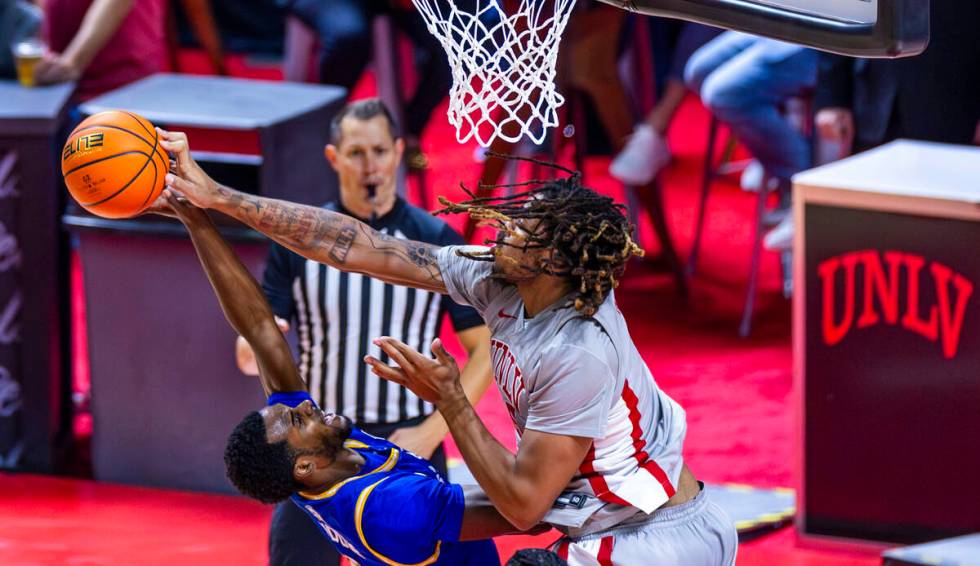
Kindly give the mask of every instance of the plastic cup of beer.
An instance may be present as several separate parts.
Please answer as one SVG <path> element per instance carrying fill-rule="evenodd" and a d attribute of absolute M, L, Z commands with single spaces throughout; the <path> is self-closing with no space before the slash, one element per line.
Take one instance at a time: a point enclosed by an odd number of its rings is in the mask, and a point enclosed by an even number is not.
<path fill-rule="evenodd" d="M 34 77 L 34 70 L 37 64 L 42 60 L 47 48 L 44 42 L 39 39 L 34 38 L 30 38 L 14 42 L 11 47 L 14 58 L 19 82 L 26 87 L 31 87 L 35 86 Z"/>

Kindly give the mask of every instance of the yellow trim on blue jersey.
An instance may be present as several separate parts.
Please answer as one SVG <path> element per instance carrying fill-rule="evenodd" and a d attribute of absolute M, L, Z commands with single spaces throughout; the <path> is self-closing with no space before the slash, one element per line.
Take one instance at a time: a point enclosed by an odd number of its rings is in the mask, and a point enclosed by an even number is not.
<path fill-rule="evenodd" d="M 347 448 L 362 448 L 360 449 L 368 448 L 368 445 L 362 442 L 355 440 L 348 439 L 344 441 L 344 447 Z"/>
<path fill-rule="evenodd" d="M 337 493 L 337 491 L 347 483 L 377 473 L 392 470 L 399 459 L 399 451 L 391 447 L 389 456 L 386 462 L 371 472 L 351 477 L 335 484 L 327 490 L 319 494 L 310 494 L 299 492 L 299 495 L 308 500 L 322 500 L 331 497 Z M 351 448 L 356 448 L 356 446 L 351 446 Z M 349 441 L 353 443 L 358 441 Z"/>
<path fill-rule="evenodd" d="M 367 499 L 371 492 L 380 484 L 390 478 L 386 477 L 379 480 L 362 491 L 357 500 L 355 511 L 355 526 L 361 542 L 364 547 L 376 558 L 389 566 L 427 566 L 437 561 L 439 557 L 441 549 L 441 541 L 437 541 L 434 553 L 429 557 L 421 562 L 411 565 L 400 563 L 393 560 L 381 554 L 372 548 L 368 543 L 363 532 L 362 521 L 363 514 Z"/>

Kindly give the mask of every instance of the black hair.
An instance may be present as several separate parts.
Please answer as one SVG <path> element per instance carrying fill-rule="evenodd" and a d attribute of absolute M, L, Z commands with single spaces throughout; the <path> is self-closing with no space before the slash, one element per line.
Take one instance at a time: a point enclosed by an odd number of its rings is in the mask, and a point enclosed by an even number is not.
<path fill-rule="evenodd" d="M 521 249 L 548 248 L 556 252 L 551 264 L 537 270 L 541 273 L 570 277 L 575 283 L 577 292 L 573 302 L 577 311 L 586 316 L 594 315 L 611 289 L 617 286 L 628 260 L 634 256 L 642 256 L 644 252 L 632 239 L 633 227 L 624 214 L 625 207 L 607 196 L 601 195 L 581 184 L 581 174 L 555 164 L 524 158 L 509 157 L 491 153 L 492 156 L 533 162 L 563 171 L 569 177 L 552 180 L 536 180 L 506 185 L 480 185 L 481 192 L 501 187 L 512 188 L 538 185 L 532 189 L 506 196 L 478 197 L 463 186 L 470 199 L 456 204 L 440 196 L 444 208 L 435 213 L 467 212 L 472 218 L 495 224 L 499 231 L 497 237 L 484 242 L 497 246 L 510 245 L 503 240 L 514 230 L 511 220 L 540 220 L 539 227 L 531 234 L 521 234 L 525 242 Z M 493 252 L 460 253 L 475 260 L 494 261 Z"/>
<path fill-rule="evenodd" d="M 543 549 L 532 548 L 528 549 L 519 550 L 506 562 L 505 566 L 568 566 L 567 562 L 553 552 Z"/>
<path fill-rule="evenodd" d="M 379 116 L 385 116 L 391 137 L 396 140 L 401 137 L 400 129 L 392 113 L 382 100 L 378 98 L 369 98 L 347 103 L 332 119 L 330 124 L 329 143 L 333 145 L 339 145 L 342 138 L 342 123 L 345 118 L 352 117 L 361 121 L 366 121 Z"/>
<path fill-rule="evenodd" d="M 260 413 L 253 411 L 245 416 L 230 434 L 225 450 L 224 457 L 227 475 L 233 485 L 243 494 L 268 504 L 281 502 L 304 487 L 293 477 L 293 468 L 297 454 L 292 451 L 285 440 L 273 443 L 268 442 L 265 423 Z"/>

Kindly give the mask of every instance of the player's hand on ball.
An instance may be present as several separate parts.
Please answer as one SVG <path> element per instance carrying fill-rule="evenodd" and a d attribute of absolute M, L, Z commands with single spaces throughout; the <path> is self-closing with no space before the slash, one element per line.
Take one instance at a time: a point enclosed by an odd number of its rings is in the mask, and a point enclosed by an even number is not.
<path fill-rule="evenodd" d="M 185 225 L 190 226 L 200 222 L 209 220 L 207 214 L 203 209 L 196 206 L 188 199 L 178 192 L 171 188 L 166 188 L 160 197 L 166 199 L 168 206 Z"/>
<path fill-rule="evenodd" d="M 197 207 L 181 194 L 171 188 L 167 188 L 161 194 L 144 212 L 149 213 L 157 214 L 181 220 L 186 226 L 207 218 L 206 213 L 201 209 Z"/>
<path fill-rule="evenodd" d="M 161 145 L 175 160 L 175 164 L 166 178 L 166 187 L 177 190 L 196 206 L 203 208 L 209 208 L 217 194 L 218 185 L 204 172 L 191 156 L 187 136 L 182 132 L 170 132 L 157 128 Z"/>
<path fill-rule="evenodd" d="M 171 208 L 167 198 L 167 192 L 165 189 L 156 200 L 143 210 L 142 214 L 154 214 L 171 218 L 179 219 L 177 213 Z"/>
<path fill-rule="evenodd" d="M 454 358 L 445 351 L 440 339 L 435 339 L 432 344 L 432 351 L 436 359 L 425 357 L 405 344 L 391 337 L 382 337 L 374 340 L 374 344 L 381 348 L 398 367 L 392 367 L 371 356 L 365 356 L 364 361 L 371 366 L 372 372 L 384 379 L 403 385 L 425 400 L 435 404 L 455 398 L 460 395 L 465 396 L 459 380 L 460 372 Z"/>

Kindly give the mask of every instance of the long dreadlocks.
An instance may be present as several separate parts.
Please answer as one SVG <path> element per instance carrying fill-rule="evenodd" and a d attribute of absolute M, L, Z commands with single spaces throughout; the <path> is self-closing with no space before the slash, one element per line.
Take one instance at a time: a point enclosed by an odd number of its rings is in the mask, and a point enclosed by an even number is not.
<path fill-rule="evenodd" d="M 460 185 L 471 199 L 456 204 L 440 196 L 440 202 L 444 207 L 435 214 L 466 212 L 474 219 L 498 228 L 497 238 L 485 240 L 485 244 L 497 246 L 513 245 L 504 241 L 508 235 L 517 236 L 524 242 L 519 249 L 551 248 L 555 253 L 551 262 L 535 270 L 539 273 L 569 277 L 578 285 L 573 307 L 583 315 L 592 316 L 603 302 L 611 289 L 616 287 L 630 257 L 643 255 L 643 251 L 631 238 L 633 227 L 624 214 L 625 207 L 581 184 L 581 174 L 558 165 L 527 158 L 490 154 L 496 157 L 532 162 L 566 172 L 567 177 L 554 180 L 533 180 L 520 183 L 499 185 L 480 185 L 481 192 L 498 188 L 535 187 L 507 196 L 476 197 L 465 185 Z M 515 220 L 539 220 L 533 232 L 516 232 Z M 475 260 L 494 261 L 493 250 L 484 252 L 460 254 Z"/>

